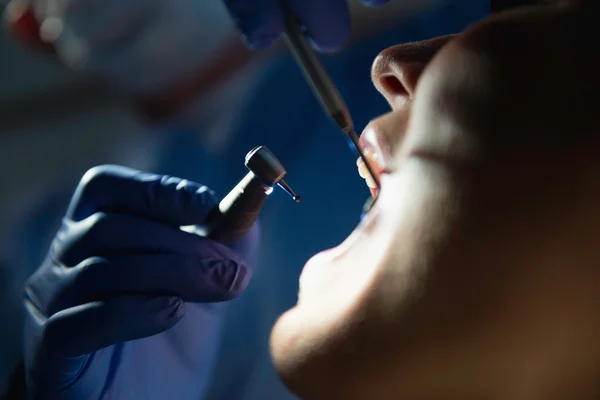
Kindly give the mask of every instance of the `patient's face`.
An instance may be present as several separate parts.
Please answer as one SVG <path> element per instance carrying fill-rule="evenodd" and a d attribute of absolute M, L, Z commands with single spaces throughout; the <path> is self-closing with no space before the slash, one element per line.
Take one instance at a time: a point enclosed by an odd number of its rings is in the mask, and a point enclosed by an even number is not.
<path fill-rule="evenodd" d="M 572 7 L 538 6 L 493 16 L 460 35 L 386 49 L 375 61 L 372 74 L 376 88 L 389 100 L 392 111 L 369 124 L 360 141 L 379 167 L 382 188 L 374 207 L 348 239 L 338 248 L 317 255 L 308 262 L 301 277 L 298 305 L 282 316 L 271 333 L 272 354 L 279 373 L 290 388 L 304 399 L 570 398 L 585 399 L 588 393 L 595 393 L 600 359 L 600 214 L 600 141 L 596 124 L 600 114 L 600 51 L 595 40 L 599 14 L 594 0 L 588 6 Z"/>

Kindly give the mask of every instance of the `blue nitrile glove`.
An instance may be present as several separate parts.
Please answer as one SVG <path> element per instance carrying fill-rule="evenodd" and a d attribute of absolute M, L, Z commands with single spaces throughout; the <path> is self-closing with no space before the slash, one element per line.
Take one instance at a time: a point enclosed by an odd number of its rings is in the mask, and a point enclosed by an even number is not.
<path fill-rule="evenodd" d="M 204 186 L 177 178 L 145 173 L 118 166 L 95 167 L 84 176 L 73 197 L 62 226 L 51 246 L 47 259 L 25 285 L 25 366 L 28 389 L 36 399 L 201 399 L 210 382 L 225 303 L 218 303 L 236 298 L 246 287 L 252 273 L 247 260 L 254 258 L 259 238 L 257 226 L 236 243 L 226 246 L 184 231 L 179 227 L 201 224 L 218 199 Z"/>
<path fill-rule="evenodd" d="M 312 41 L 315 48 L 324 51 L 333 51 L 339 49 L 349 37 L 350 31 L 350 19 L 347 0 L 224 0 L 228 7 L 236 24 L 250 45 L 255 48 L 263 48 L 269 46 L 279 39 L 284 29 L 284 21 L 281 4 L 287 5 L 305 28 Z M 390 0 L 361 0 L 365 5 L 378 6 L 386 3 Z"/>

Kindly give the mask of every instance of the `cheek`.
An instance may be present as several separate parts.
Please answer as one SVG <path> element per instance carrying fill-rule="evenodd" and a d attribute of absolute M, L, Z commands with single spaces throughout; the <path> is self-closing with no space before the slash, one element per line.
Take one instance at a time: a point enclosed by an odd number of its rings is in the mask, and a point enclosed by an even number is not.
<path fill-rule="evenodd" d="M 461 75 L 461 71 L 465 73 L 466 68 L 457 68 L 457 73 L 448 71 L 446 60 L 442 51 L 442 58 L 433 62 L 423 75 L 418 88 L 409 123 L 409 133 L 404 141 L 402 149 L 402 156 L 420 155 L 426 158 L 440 159 L 461 164 L 473 162 L 478 158 L 480 141 L 472 134 L 473 130 L 468 126 L 468 121 L 459 118 L 455 109 L 462 100 L 461 91 L 465 90 L 462 82 L 469 81 Z M 463 110 L 476 111 L 473 106 L 466 104 Z"/>

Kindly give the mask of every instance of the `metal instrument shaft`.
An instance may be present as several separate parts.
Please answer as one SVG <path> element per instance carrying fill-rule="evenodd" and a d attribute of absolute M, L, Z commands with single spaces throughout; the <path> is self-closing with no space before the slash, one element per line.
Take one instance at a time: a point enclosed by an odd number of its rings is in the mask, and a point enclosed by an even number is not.
<path fill-rule="evenodd" d="M 345 134 L 351 148 L 364 162 L 369 173 L 379 189 L 380 182 L 369 159 L 365 156 L 359 145 L 359 139 L 354 127 L 352 119 L 345 103 L 335 84 L 308 42 L 307 37 L 296 17 L 287 7 L 283 7 L 285 16 L 285 23 L 286 31 L 285 40 L 313 91 L 320 102 L 325 112 L 341 129 Z"/>

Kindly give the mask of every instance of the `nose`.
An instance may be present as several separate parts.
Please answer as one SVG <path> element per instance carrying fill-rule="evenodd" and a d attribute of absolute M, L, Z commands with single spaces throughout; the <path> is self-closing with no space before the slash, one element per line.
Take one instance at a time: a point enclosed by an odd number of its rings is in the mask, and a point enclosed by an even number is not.
<path fill-rule="evenodd" d="M 448 35 L 429 40 L 407 44 L 398 45 L 389 48 L 381 52 L 375 60 L 372 67 L 372 80 L 377 89 L 386 99 L 392 108 L 396 109 L 405 105 L 414 96 L 419 79 L 424 69 L 438 51 L 456 35 Z"/>

